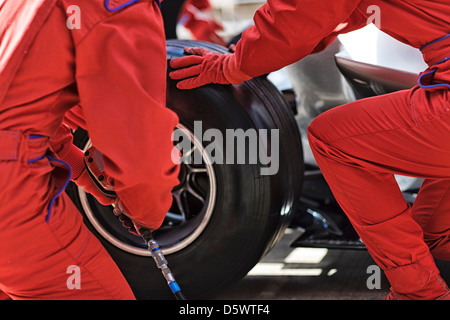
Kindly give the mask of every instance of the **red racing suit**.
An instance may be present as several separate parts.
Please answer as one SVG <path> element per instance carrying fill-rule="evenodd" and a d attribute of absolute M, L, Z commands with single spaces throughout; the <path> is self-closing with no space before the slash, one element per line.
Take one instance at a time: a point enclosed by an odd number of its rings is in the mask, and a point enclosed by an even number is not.
<path fill-rule="evenodd" d="M 239 70 L 249 76 L 256 76 L 277 70 L 325 47 L 335 39 L 338 34 L 363 27 L 368 23 L 374 5 L 379 10 L 381 30 L 402 42 L 422 50 L 424 60 L 430 67 L 421 74 L 420 84 L 412 89 L 378 97 L 358 101 L 332 109 L 317 117 L 307 129 L 311 147 L 323 174 L 337 199 L 376 262 L 384 269 L 394 291 L 401 293 L 415 292 L 422 289 L 438 271 L 430 254 L 430 249 L 435 257 L 450 259 L 450 147 L 450 106 L 449 102 L 450 72 L 450 4 L 448 0 L 419 1 L 415 0 L 386 1 L 382 0 L 349 0 L 341 1 L 307 0 L 290 1 L 284 0 L 269 0 L 256 13 L 254 19 L 255 25 L 245 31 L 236 49 L 236 64 Z M 394 178 L 395 173 L 425 178 L 424 183 L 412 209 L 405 201 Z"/>
<path fill-rule="evenodd" d="M 84 127 L 88 130 L 92 142 L 104 155 L 105 169 L 115 182 L 116 191 L 128 215 L 144 226 L 155 229 L 160 226 L 172 202 L 171 191 L 178 182 L 178 166 L 171 161 L 172 144 L 171 134 L 178 121 L 177 115 L 165 107 L 166 65 L 165 39 L 161 14 L 156 0 L 53 0 L 47 19 L 43 21 L 33 41 L 24 55 L 13 74 L 1 66 L 5 44 L 0 41 L 0 79 L 10 81 L 6 91 L 0 92 L 0 203 L 0 289 L 10 297 L 18 299 L 73 299 L 134 299 L 133 294 L 120 271 L 101 244 L 85 227 L 80 214 L 65 193 L 61 192 L 70 173 L 60 159 L 73 163 L 72 172 L 75 176 L 84 166 L 79 165 L 82 154 L 71 142 L 70 132 L 61 126 L 65 114 L 74 106 L 82 106 Z M 0 7 L 0 34 L 8 36 L 8 23 L 14 18 L 15 5 L 22 5 L 28 1 L 5 0 Z M 81 288 L 73 290 L 66 284 L 69 266 L 79 267 L 81 277 Z M 72 19 L 80 19 L 79 27 L 69 27 L 78 25 Z"/>

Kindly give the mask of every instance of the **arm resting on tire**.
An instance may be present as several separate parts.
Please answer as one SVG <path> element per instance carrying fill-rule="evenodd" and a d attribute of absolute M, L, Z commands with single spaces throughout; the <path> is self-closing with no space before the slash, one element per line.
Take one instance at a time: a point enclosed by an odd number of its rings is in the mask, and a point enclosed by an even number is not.
<path fill-rule="evenodd" d="M 348 0 L 343 2 L 331 2 L 323 0 L 290 1 L 284 0 L 270 0 L 257 11 L 254 17 L 255 25 L 243 32 L 241 40 L 237 44 L 235 54 L 220 54 L 208 51 L 203 48 L 186 48 L 187 56 L 172 60 L 169 65 L 175 70 L 168 75 L 175 80 L 181 80 L 176 86 L 181 89 L 191 89 L 211 83 L 224 84 L 238 84 L 253 77 L 272 72 L 295 62 L 314 52 L 318 52 L 335 40 L 339 32 L 346 32 L 361 26 L 362 15 L 356 7 L 361 0 Z"/>

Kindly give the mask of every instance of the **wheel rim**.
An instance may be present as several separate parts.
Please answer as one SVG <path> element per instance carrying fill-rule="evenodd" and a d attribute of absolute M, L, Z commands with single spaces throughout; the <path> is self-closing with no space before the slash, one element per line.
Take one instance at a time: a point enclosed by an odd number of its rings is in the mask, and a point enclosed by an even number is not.
<path fill-rule="evenodd" d="M 177 135 L 191 142 L 190 150 L 181 155 L 181 161 L 179 178 L 181 183 L 172 190 L 173 204 L 166 217 L 163 224 L 154 234 L 164 254 L 172 254 L 185 248 L 197 239 L 205 229 L 212 217 L 216 200 L 216 178 L 211 159 L 200 142 L 188 128 L 179 123 L 176 129 Z M 117 248 L 136 255 L 150 256 L 145 243 L 141 238 L 133 235 L 124 228 L 112 212 L 113 206 L 106 207 L 99 204 L 91 195 L 87 194 L 82 187 L 77 187 L 80 201 L 87 218 L 97 232 L 107 241 Z M 91 145 L 90 139 L 85 147 L 86 151 Z M 201 163 L 197 163 L 192 159 L 201 159 Z"/>

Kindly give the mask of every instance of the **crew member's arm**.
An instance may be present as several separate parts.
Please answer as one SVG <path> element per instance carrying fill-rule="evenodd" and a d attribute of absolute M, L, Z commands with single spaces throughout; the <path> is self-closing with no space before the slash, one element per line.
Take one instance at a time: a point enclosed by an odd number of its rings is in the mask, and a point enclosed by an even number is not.
<path fill-rule="evenodd" d="M 311 53 L 317 53 L 325 49 L 335 41 L 340 34 L 344 34 L 361 28 L 365 26 L 369 23 L 366 16 L 359 10 L 355 10 L 349 18 L 344 22 L 339 24 L 329 35 L 324 38 L 319 42 Z"/>
<path fill-rule="evenodd" d="M 250 76 L 256 76 L 274 71 L 300 60 L 311 53 L 321 41 L 332 33 L 340 23 L 345 22 L 353 14 L 361 0 L 330 1 L 326 0 L 303 0 L 299 1 L 281 0 L 269 0 L 254 15 L 254 25 L 245 31 L 236 48 L 236 59 L 239 70 Z"/>
<path fill-rule="evenodd" d="M 161 224 L 172 203 L 171 189 L 178 184 L 178 166 L 171 161 L 172 146 L 171 135 L 178 121 L 176 114 L 165 107 L 166 69 L 166 56 L 163 23 L 156 1 L 142 1 L 131 5 L 113 14 L 96 25 L 76 46 L 76 78 L 79 91 L 80 103 L 83 107 L 83 116 L 93 145 L 103 154 L 106 173 L 114 180 L 116 192 L 121 201 L 125 211 L 131 218 L 150 229 L 157 229 Z"/>
<path fill-rule="evenodd" d="M 360 25 L 362 15 L 357 8 L 361 0 L 332 1 L 322 0 L 307 0 L 299 1 L 277 0 L 268 0 L 254 15 L 255 24 L 245 31 L 237 45 L 235 53 L 220 55 L 195 48 L 187 48 L 186 52 L 192 56 L 178 58 L 171 61 L 171 68 L 178 69 L 170 73 L 171 78 L 181 81 L 177 84 L 179 88 L 184 89 L 194 88 L 209 83 L 231 83 L 236 84 L 253 77 L 272 72 L 297 61 L 312 53 L 324 48 L 332 38 L 337 36 L 336 28 L 351 17 L 355 20 L 352 24 L 352 29 L 356 28 L 353 23 Z"/>

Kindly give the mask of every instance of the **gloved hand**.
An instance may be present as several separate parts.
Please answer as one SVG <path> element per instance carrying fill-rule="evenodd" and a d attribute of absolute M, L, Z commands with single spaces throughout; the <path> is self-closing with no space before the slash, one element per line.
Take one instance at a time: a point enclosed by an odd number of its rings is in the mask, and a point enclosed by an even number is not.
<path fill-rule="evenodd" d="M 92 182 L 92 187 L 96 189 L 96 191 L 108 198 L 108 193 L 113 199 L 109 198 L 112 202 L 108 204 L 115 203 L 113 213 L 117 216 L 124 227 L 131 233 L 140 236 L 139 230 L 143 228 L 138 222 L 128 216 L 126 212 L 127 211 L 121 200 L 116 195 L 114 184 L 114 180 L 110 177 L 109 177 L 104 169 L 103 158 L 103 154 L 92 145 L 84 154 L 85 170 L 88 176 L 86 177 Z M 96 178 L 96 181 L 100 187 L 107 195 L 100 191 L 95 183 L 89 174 L 90 173 Z M 98 197 L 96 196 L 97 200 L 102 203 Z"/>
<path fill-rule="evenodd" d="M 126 229 L 131 233 L 135 235 L 140 236 L 139 230 L 143 228 L 139 223 L 132 219 L 126 214 L 121 201 L 117 198 L 115 202 L 115 204 L 113 212 L 119 219 L 119 220 Z"/>
<path fill-rule="evenodd" d="M 190 55 L 170 60 L 170 66 L 174 69 L 179 69 L 174 71 L 170 72 L 169 77 L 175 80 L 182 80 L 176 85 L 180 89 L 193 89 L 210 83 L 225 84 L 238 84 L 251 78 L 239 70 L 236 61 L 236 57 L 233 53 L 223 54 L 213 52 L 201 47 L 186 47 L 185 52 Z"/>
<path fill-rule="evenodd" d="M 85 166 L 83 158 L 84 158 L 84 152 L 72 144 L 72 135 L 68 126 L 62 124 L 58 129 L 58 135 L 57 135 L 51 139 L 52 148 L 56 151 L 59 157 L 70 165 L 72 172 L 71 180 L 78 186 L 82 187 L 86 192 L 92 194 L 102 205 L 110 205 L 114 203 L 114 199 L 103 194 L 98 188 L 90 177 Z"/>
<path fill-rule="evenodd" d="M 87 193 L 89 193 L 96 198 L 97 201 L 106 206 L 114 203 L 115 199 L 107 196 L 100 191 L 93 181 L 89 175 L 86 168 L 82 171 L 82 172 L 77 178 L 73 179 L 73 182 L 84 189 Z"/>

